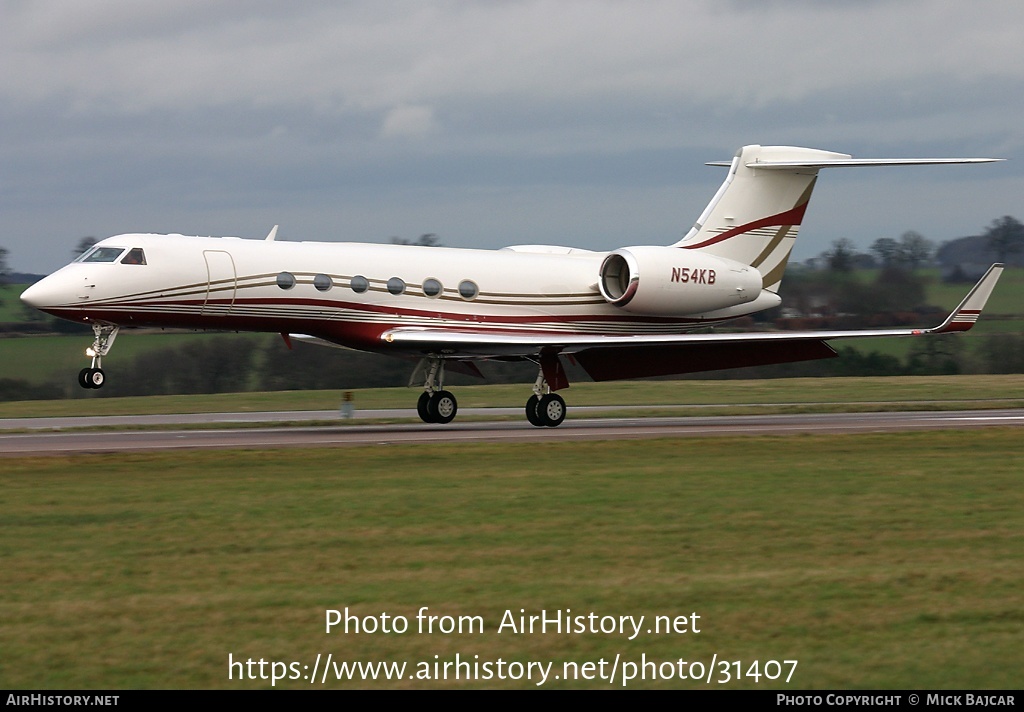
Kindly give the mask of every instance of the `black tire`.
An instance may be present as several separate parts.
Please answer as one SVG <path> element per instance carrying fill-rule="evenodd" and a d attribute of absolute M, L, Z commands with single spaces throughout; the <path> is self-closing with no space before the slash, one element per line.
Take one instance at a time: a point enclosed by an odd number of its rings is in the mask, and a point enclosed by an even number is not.
<path fill-rule="evenodd" d="M 428 405 L 431 395 L 430 393 L 425 391 L 420 396 L 417 403 L 417 412 L 422 421 L 426 423 L 431 423 L 435 422 L 431 417 Z"/>
<path fill-rule="evenodd" d="M 457 413 L 457 401 L 454 395 L 448 391 L 442 390 L 434 393 L 430 396 L 427 407 L 429 414 L 433 419 L 432 422 L 442 424 L 446 424 L 452 421 L 455 417 Z"/>
<path fill-rule="evenodd" d="M 549 427 L 556 427 L 564 421 L 566 414 L 566 405 L 564 399 L 553 393 L 541 397 L 538 409 L 538 414 L 539 418 L 543 419 L 545 425 Z"/>
<path fill-rule="evenodd" d="M 78 376 L 78 382 L 81 387 L 85 389 L 91 389 L 92 387 L 89 378 L 91 374 L 92 368 L 83 368 L 80 372 Z"/>
<path fill-rule="evenodd" d="M 546 425 L 539 412 L 540 398 L 534 394 L 527 401 L 525 408 L 526 417 L 531 424 L 538 427 L 542 427 Z"/>

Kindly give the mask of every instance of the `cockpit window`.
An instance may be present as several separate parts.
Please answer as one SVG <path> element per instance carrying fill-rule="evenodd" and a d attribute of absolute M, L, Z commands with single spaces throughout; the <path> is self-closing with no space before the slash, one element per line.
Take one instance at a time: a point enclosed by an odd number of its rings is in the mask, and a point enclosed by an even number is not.
<path fill-rule="evenodd" d="M 81 262 L 115 262 L 120 255 L 124 252 L 125 248 L 115 247 L 96 247 L 82 258 Z"/>
<path fill-rule="evenodd" d="M 122 264 L 141 265 L 145 265 L 146 261 L 143 249 L 141 248 L 132 248 L 121 261 Z"/>

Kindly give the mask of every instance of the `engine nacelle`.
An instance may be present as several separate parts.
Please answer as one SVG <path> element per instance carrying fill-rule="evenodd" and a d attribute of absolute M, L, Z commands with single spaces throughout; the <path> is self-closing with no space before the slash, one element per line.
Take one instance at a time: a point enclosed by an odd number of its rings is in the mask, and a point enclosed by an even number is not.
<path fill-rule="evenodd" d="M 608 254 L 601 265 L 598 284 L 602 296 L 610 303 L 633 313 L 654 315 L 679 316 L 703 314 L 754 301 L 762 292 L 762 274 L 755 268 L 735 261 L 701 252 L 673 247 L 641 246 L 620 249 Z"/>

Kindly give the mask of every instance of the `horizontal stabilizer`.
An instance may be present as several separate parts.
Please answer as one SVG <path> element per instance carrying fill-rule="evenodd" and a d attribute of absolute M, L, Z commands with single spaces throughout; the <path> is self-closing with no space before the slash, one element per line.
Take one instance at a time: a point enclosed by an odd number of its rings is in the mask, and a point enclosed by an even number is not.
<path fill-rule="evenodd" d="M 1006 159 L 992 158 L 933 158 L 919 159 L 915 158 L 901 159 L 851 159 L 845 159 L 798 161 L 779 161 L 761 160 L 745 163 L 746 168 L 759 169 L 772 169 L 813 168 L 879 166 L 899 166 L 988 163 L 1004 161 Z M 705 165 L 731 167 L 731 162 L 710 162 Z"/>

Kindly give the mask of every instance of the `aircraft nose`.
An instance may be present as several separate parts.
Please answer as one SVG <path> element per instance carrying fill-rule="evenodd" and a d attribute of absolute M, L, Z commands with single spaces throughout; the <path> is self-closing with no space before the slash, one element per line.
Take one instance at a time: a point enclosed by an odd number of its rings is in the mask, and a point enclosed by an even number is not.
<path fill-rule="evenodd" d="M 20 298 L 22 302 L 37 309 L 44 310 L 49 307 L 53 307 L 69 302 L 69 294 L 62 284 L 51 276 L 43 279 L 32 285 L 21 294 Z"/>

